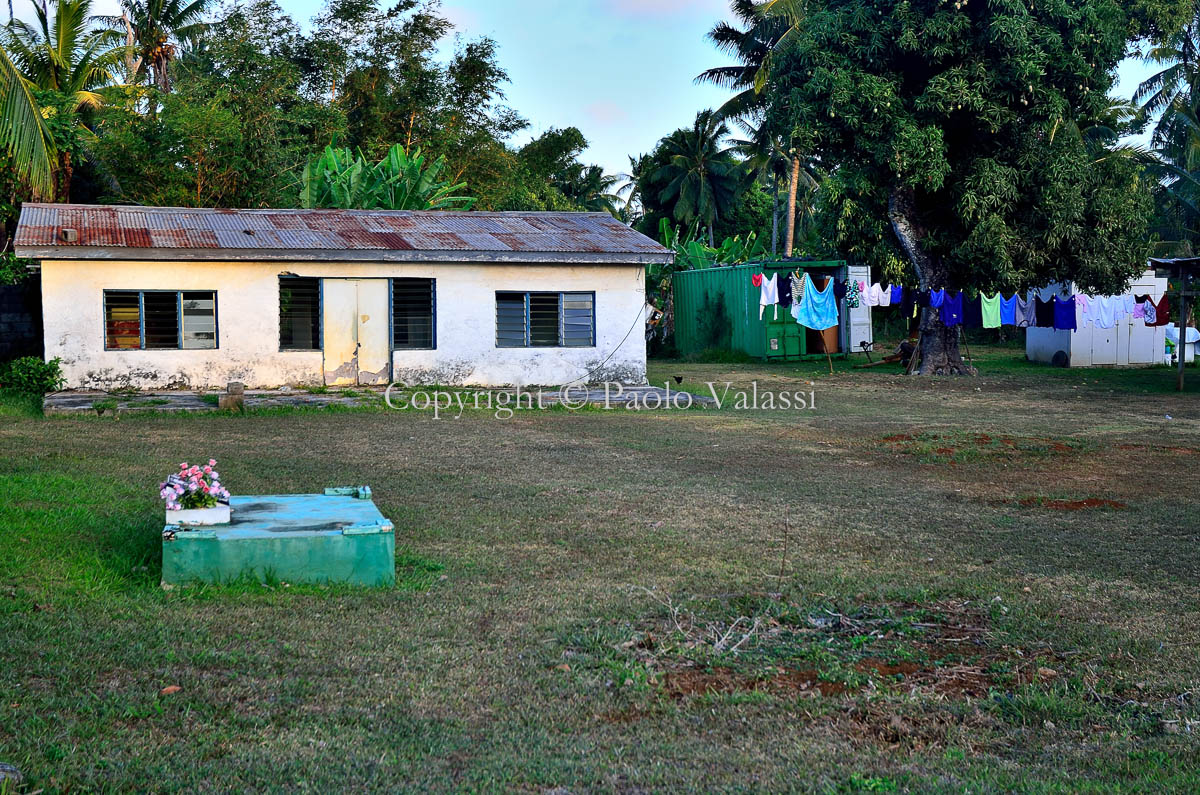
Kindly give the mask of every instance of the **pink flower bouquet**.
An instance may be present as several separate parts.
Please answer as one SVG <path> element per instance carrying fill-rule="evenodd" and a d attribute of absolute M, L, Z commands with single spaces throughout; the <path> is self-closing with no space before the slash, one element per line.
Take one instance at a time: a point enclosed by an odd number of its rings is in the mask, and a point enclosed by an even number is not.
<path fill-rule="evenodd" d="M 216 469 L 217 463 L 215 459 L 209 459 L 206 465 L 190 465 L 185 462 L 180 464 L 178 473 L 170 475 L 160 486 L 160 495 L 165 502 L 167 510 L 180 510 L 213 508 L 221 502 L 228 502 L 231 493 L 220 483 L 220 475 Z"/>

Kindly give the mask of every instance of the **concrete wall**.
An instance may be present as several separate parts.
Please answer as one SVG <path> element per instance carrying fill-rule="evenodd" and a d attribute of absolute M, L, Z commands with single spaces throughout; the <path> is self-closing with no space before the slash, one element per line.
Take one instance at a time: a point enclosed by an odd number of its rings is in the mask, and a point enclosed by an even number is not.
<path fill-rule="evenodd" d="M 43 338 L 39 281 L 36 276 L 14 285 L 0 285 L 0 362 L 25 356 L 42 356 Z"/>
<path fill-rule="evenodd" d="M 70 388 L 152 388 L 217 387 L 238 379 L 251 388 L 322 383 L 323 359 L 321 351 L 279 351 L 278 276 L 285 272 L 300 276 L 358 278 L 415 277 L 436 279 L 436 350 L 397 350 L 392 353 L 394 379 L 402 382 L 456 385 L 558 385 L 578 379 L 599 367 L 587 380 L 646 383 L 646 358 L 644 336 L 644 271 L 641 265 L 586 265 L 176 262 L 92 261 L 42 261 L 45 355 L 60 358 Z M 103 291 L 108 290 L 217 290 L 219 348 L 214 350 L 104 350 Z M 497 348 L 495 344 L 495 294 L 496 290 L 595 291 L 596 344 L 595 348 Z"/>

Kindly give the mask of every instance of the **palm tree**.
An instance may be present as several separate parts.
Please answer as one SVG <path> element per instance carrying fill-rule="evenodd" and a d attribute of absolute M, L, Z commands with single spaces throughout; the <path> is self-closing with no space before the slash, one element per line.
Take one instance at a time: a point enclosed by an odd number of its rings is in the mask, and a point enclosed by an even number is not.
<path fill-rule="evenodd" d="M 209 0 L 122 0 L 122 16 L 103 19 L 114 30 L 123 31 L 126 37 L 127 55 L 126 63 L 131 81 L 146 75 L 164 94 L 171 91 L 169 68 L 178 55 L 177 44 L 193 40 L 208 27 L 202 18 Z"/>
<path fill-rule="evenodd" d="M 748 120 L 761 115 L 767 104 L 767 97 L 761 90 L 768 74 L 771 55 L 788 30 L 788 22 L 779 16 L 767 16 L 764 12 L 764 4 L 755 0 L 732 0 L 731 11 L 740 23 L 740 27 L 724 21 L 718 22 L 707 35 L 717 49 L 734 57 L 738 64 L 708 69 L 697 76 L 696 82 L 705 82 L 734 90 L 735 94 L 715 111 L 722 119 L 739 118 Z"/>
<path fill-rule="evenodd" d="M 51 158 L 55 152 L 39 108 L 31 93 L 29 84 L 12 60 L 4 47 L 0 45 L 0 143 L 9 153 L 19 177 L 28 181 L 35 198 L 50 197 L 53 191 Z"/>
<path fill-rule="evenodd" d="M 771 97 L 765 90 L 774 56 L 787 46 L 803 19 L 805 0 L 732 0 L 731 9 L 741 26 L 720 22 L 708 34 L 709 39 L 721 50 L 735 57 L 737 64 L 706 70 L 696 78 L 697 82 L 707 82 L 735 90 L 735 94 L 715 112 L 722 119 L 737 118 L 757 131 L 762 125 Z M 813 173 L 805 167 L 800 153 L 787 146 L 787 154 L 791 161 L 788 176 L 787 226 L 785 232 L 785 256 L 791 256 L 794 247 L 797 200 L 803 177 Z M 767 141 L 776 134 L 763 130 L 762 134 Z"/>
<path fill-rule="evenodd" d="M 96 27 L 97 18 L 91 15 L 91 0 L 56 0 L 52 13 L 47 7 L 35 5 L 36 24 L 32 25 L 20 20 L 11 21 L 4 33 L 13 61 L 33 87 L 69 98 L 69 106 L 59 111 L 72 114 L 72 123 L 79 119 L 74 115 L 81 107 L 96 108 L 102 103 L 98 89 L 113 82 L 115 70 L 120 61 L 119 36 L 109 29 Z M 58 200 L 69 201 L 73 168 L 70 148 L 59 147 L 55 170 L 55 195 Z"/>
<path fill-rule="evenodd" d="M 97 107 L 101 101 L 97 89 L 113 82 L 115 68 L 120 62 L 119 36 L 115 31 L 96 27 L 97 18 L 90 15 L 92 0 L 55 0 L 52 19 L 46 7 L 35 5 L 36 26 L 17 19 L 9 24 L 6 39 L 12 58 L 28 80 L 38 89 L 54 91 L 72 98 L 76 109 L 82 106 Z"/>
<path fill-rule="evenodd" d="M 791 160 L 787 145 L 782 136 L 773 133 L 767 129 L 766 125 L 760 124 L 756 127 L 745 121 L 740 121 L 739 124 L 747 134 L 747 138 L 733 140 L 731 148 L 743 158 L 747 168 L 756 174 L 770 175 L 772 195 L 772 231 L 771 250 L 772 256 L 776 256 L 778 247 L 779 207 L 779 177 L 788 177 Z"/>
<path fill-rule="evenodd" d="M 1175 111 L 1185 110 L 1200 86 L 1200 3 L 1193 18 L 1166 41 L 1152 48 L 1144 57 L 1145 62 L 1158 64 L 1162 68 L 1139 85 L 1133 96 L 1133 102 L 1139 106 L 1145 119 L 1159 116 L 1150 140 L 1153 146 L 1160 148 L 1168 144 L 1173 135 L 1178 134 L 1187 137 L 1186 129 L 1179 131 L 1175 124 L 1180 120 Z"/>
<path fill-rule="evenodd" d="M 698 113 L 692 128 L 683 130 L 664 139 L 663 145 L 670 160 L 654 174 L 654 179 L 668 182 L 659 195 L 661 201 L 674 203 L 673 214 L 676 219 L 688 223 L 699 220 L 708 226 L 709 244 L 715 246 L 713 226 L 716 220 L 729 212 L 747 180 L 747 170 L 723 145 L 729 133 L 728 126 L 709 109 Z"/>
<path fill-rule="evenodd" d="M 627 156 L 629 161 L 629 171 L 616 175 L 617 181 L 623 184 L 616 191 L 617 198 L 624 198 L 624 205 L 620 209 L 619 217 L 624 223 L 632 225 L 641 217 L 642 209 L 642 199 L 644 183 L 652 163 L 652 156 L 647 153 L 635 156 L 631 155 Z"/>
<path fill-rule="evenodd" d="M 586 166 L 576 163 L 569 170 L 558 186 L 565 196 L 586 210 L 593 212 L 606 212 L 620 219 L 620 212 L 618 206 L 619 196 L 612 190 L 619 180 L 617 176 L 605 175 L 602 168 L 597 165 Z"/>

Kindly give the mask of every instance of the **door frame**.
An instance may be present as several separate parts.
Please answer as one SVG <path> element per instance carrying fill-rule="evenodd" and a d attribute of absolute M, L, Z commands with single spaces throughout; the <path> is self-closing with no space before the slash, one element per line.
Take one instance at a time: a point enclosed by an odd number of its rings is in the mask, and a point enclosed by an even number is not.
<path fill-rule="evenodd" d="M 340 386 L 373 386 L 379 384 L 362 384 L 359 376 L 363 372 L 358 358 L 362 343 L 358 336 L 361 330 L 360 315 L 358 301 L 357 285 L 361 282 L 383 282 L 386 296 L 386 310 L 387 316 L 383 325 L 386 338 L 387 381 L 391 382 L 394 371 L 394 341 L 392 331 L 393 293 L 390 277 L 366 277 L 348 276 L 322 277 L 320 279 L 320 309 L 321 315 L 320 340 L 322 355 L 322 383 L 328 386 L 339 386 L 327 383 L 328 371 L 325 366 L 326 346 L 326 332 L 329 324 L 326 319 L 327 304 L 325 286 L 327 281 L 351 282 L 355 283 L 355 295 L 356 303 L 354 316 L 356 343 L 354 358 L 355 362 L 355 370 L 354 383 Z"/>

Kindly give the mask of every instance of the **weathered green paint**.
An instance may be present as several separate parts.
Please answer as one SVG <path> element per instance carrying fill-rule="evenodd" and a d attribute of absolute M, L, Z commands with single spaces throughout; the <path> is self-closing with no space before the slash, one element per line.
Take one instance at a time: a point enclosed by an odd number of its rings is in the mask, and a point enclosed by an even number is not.
<path fill-rule="evenodd" d="M 760 320 L 759 313 L 760 288 L 753 285 L 751 278 L 756 272 L 785 273 L 797 268 L 828 273 L 831 269 L 844 279 L 845 261 L 814 261 L 810 262 L 760 263 L 682 271 L 672 277 L 673 302 L 676 345 L 680 355 L 695 355 L 711 349 L 741 352 L 759 358 L 798 358 L 808 355 L 823 355 L 820 350 L 807 351 L 806 336 L 787 310 L 778 307 L 765 309 Z"/>
<path fill-rule="evenodd" d="M 231 498 L 232 518 L 229 524 L 187 531 L 170 525 L 164 530 L 162 586 L 227 582 L 247 574 L 261 580 L 271 577 L 290 583 L 341 583 L 370 586 L 392 586 L 395 581 L 395 546 L 393 526 L 362 491 L 356 488 L 337 494 L 243 496 Z"/>

